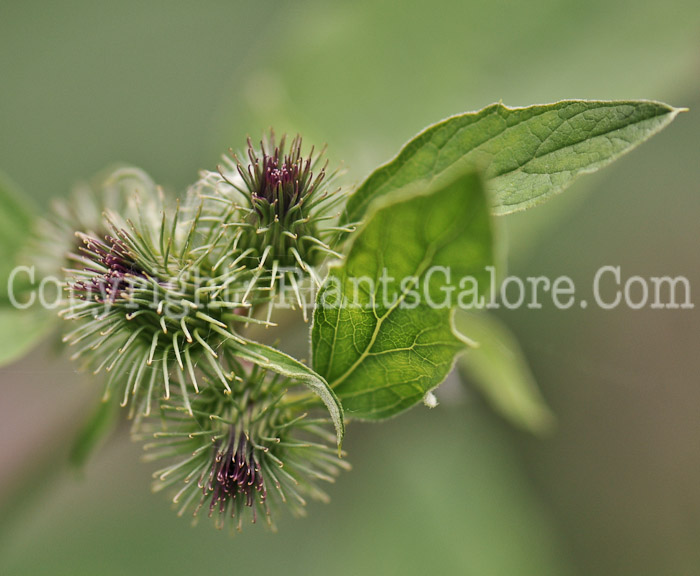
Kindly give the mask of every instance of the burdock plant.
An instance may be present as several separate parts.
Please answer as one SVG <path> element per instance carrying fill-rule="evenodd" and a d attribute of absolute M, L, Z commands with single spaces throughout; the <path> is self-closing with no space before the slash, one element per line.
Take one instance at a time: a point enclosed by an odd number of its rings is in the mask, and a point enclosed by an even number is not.
<path fill-rule="evenodd" d="M 565 101 L 549 105 L 512 109 L 499 104 L 444 120 L 426 129 L 351 192 L 338 186 L 321 149 L 306 148 L 300 137 L 276 139 L 272 132 L 239 152 L 229 152 L 215 170 L 205 171 L 181 199 L 163 191 L 141 170 L 120 167 L 57 204 L 53 211 L 34 221 L 7 186 L 3 190 L 5 268 L 4 319 L 24 326 L 26 336 L 1 354 L 5 363 L 24 353 L 51 323 L 39 308 L 42 287 L 53 278 L 63 290 L 57 309 L 67 353 L 103 383 L 102 407 L 121 404 L 132 423 L 132 437 L 144 443 L 146 460 L 160 463 L 154 474 L 154 490 L 168 490 L 179 513 L 213 517 L 219 526 L 229 522 L 236 527 L 262 518 L 273 527 L 273 510 L 284 507 L 300 515 L 308 499 L 328 500 L 323 486 L 349 467 L 341 449 L 346 420 L 383 420 L 424 401 L 429 407 L 438 404 L 434 392 L 459 359 L 460 372 L 476 383 L 493 405 L 520 425 L 541 432 L 552 422 L 508 333 L 490 317 L 467 310 L 482 308 L 491 286 L 489 274 L 503 252 L 494 216 L 531 208 L 566 188 L 576 177 L 606 165 L 666 126 L 680 110 L 656 102 Z M 290 319 L 277 308 L 296 308 L 299 321 L 310 321 L 311 359 L 308 363 L 290 356 L 278 323 Z M 100 409 L 78 439 L 78 454 L 94 443 L 108 410 Z M 26 239 L 29 222 L 36 233 Z"/>

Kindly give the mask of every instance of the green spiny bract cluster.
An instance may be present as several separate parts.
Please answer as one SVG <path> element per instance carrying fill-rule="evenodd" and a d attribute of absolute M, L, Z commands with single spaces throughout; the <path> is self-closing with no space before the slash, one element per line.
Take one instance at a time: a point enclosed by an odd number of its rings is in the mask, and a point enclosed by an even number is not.
<path fill-rule="evenodd" d="M 335 437 L 328 429 L 328 418 L 310 418 L 300 404 L 289 402 L 288 381 L 276 374 L 252 366 L 243 379 L 234 383 L 233 394 L 225 394 L 215 387 L 209 387 L 193 398 L 191 415 L 180 406 L 167 402 L 161 404 L 161 419 L 147 419 L 140 426 L 139 437 L 149 441 L 145 446 L 148 460 L 166 460 L 168 464 L 154 473 L 156 491 L 177 487 L 173 499 L 179 514 L 192 513 L 196 521 L 202 513 L 215 517 L 220 528 L 228 517 L 235 519 L 234 526 L 241 528 L 246 510 L 250 511 L 253 522 L 261 514 L 273 529 L 270 506 L 286 505 L 294 515 L 304 515 L 307 498 L 328 501 L 328 496 L 318 485 L 318 481 L 333 482 L 341 469 L 349 469 L 349 465 L 339 458 L 334 445 Z"/>
<path fill-rule="evenodd" d="M 322 151 L 316 155 L 312 149 L 307 158 L 302 155 L 301 138 L 296 136 L 287 148 L 284 136 L 277 145 L 272 132 L 256 149 L 249 139 L 245 159 L 233 153 L 224 157 L 216 172 L 203 172 L 199 181 L 189 190 L 188 201 L 189 211 L 201 220 L 199 246 L 211 246 L 212 273 L 227 266 L 231 269 L 245 268 L 254 272 L 244 291 L 245 300 L 268 304 L 267 321 L 272 311 L 271 301 L 283 291 L 286 305 L 300 308 L 306 321 L 306 309 L 312 302 L 308 296 L 311 289 L 320 286 L 321 269 L 328 259 L 340 258 L 339 247 L 353 226 L 337 226 L 338 210 L 345 197 L 340 189 L 333 188 L 333 181 L 337 173 L 327 174 Z"/>
<path fill-rule="evenodd" d="M 263 510 L 269 520 L 268 491 L 297 511 L 307 497 L 325 499 L 315 480 L 331 480 L 343 465 L 334 451 L 327 418 L 308 420 L 306 412 L 319 406 L 317 397 L 306 394 L 291 400 L 286 390 L 299 384 L 287 375 L 276 374 L 268 358 L 252 350 L 255 344 L 244 336 L 250 323 L 272 327 L 271 311 L 282 286 L 291 287 L 298 307 L 305 308 L 304 286 L 317 280 L 315 269 L 337 254 L 333 249 L 349 229 L 332 226 L 342 194 L 328 190 L 324 167 L 319 166 L 320 155 L 302 158 L 300 137 L 293 140 L 288 152 L 271 137 L 257 152 L 249 145 L 247 166 L 235 159 L 221 169 L 215 186 L 210 174 L 190 189 L 184 203 L 170 200 L 144 173 L 133 170 L 110 175 L 95 196 L 75 207 L 62 208 L 52 224 L 44 227 L 44 245 L 65 250 L 65 305 L 60 314 L 75 326 L 63 338 L 74 349 L 73 356 L 96 374 L 106 374 L 105 402 L 116 396 L 135 421 L 134 432 L 140 438 L 156 435 L 148 447 L 161 446 L 152 454 L 177 458 L 175 464 L 158 474 L 157 488 L 183 483 L 175 500 L 201 508 L 209 497 L 208 512 L 233 516 L 240 527 L 243 512 Z M 309 434 L 319 438 L 309 443 Z"/>

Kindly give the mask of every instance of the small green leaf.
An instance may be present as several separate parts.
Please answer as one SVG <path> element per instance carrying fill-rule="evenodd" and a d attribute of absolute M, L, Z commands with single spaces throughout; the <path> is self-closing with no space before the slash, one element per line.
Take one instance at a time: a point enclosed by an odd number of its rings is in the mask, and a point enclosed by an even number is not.
<path fill-rule="evenodd" d="M 578 175 L 593 172 L 613 161 L 668 125 L 681 110 L 654 101 L 594 101 L 570 100 L 547 105 L 512 108 L 497 103 L 478 111 L 455 116 L 429 127 L 408 143 L 393 160 L 374 171 L 347 202 L 345 222 L 359 222 L 373 200 L 413 182 L 421 181 L 428 183 L 458 165 L 474 165 L 484 171 L 492 197 L 493 213 L 500 215 L 526 209 L 543 202 L 553 195 L 565 189 Z"/>
<path fill-rule="evenodd" d="M 428 187 L 406 189 L 382 200 L 371 211 L 364 226 L 356 233 L 344 264 L 334 269 L 318 295 L 312 331 L 313 366 L 333 387 L 348 414 L 361 419 L 383 419 L 394 415 L 418 403 L 427 392 L 442 382 L 452 368 L 455 356 L 465 346 L 451 331 L 452 308 L 457 300 L 447 301 L 448 292 L 454 299 L 457 281 L 471 275 L 480 287 L 486 284 L 487 268 L 493 261 L 493 239 L 487 198 L 480 178 L 472 171 L 447 182 Z M 449 268 L 451 276 L 449 280 L 436 267 Z M 365 281 L 375 279 L 373 287 Z"/>
<path fill-rule="evenodd" d="M 119 406 L 117 402 L 100 401 L 90 418 L 79 432 L 74 441 L 69 457 L 70 464 L 77 468 L 82 468 L 89 458 L 100 445 L 113 431 L 118 420 Z"/>
<path fill-rule="evenodd" d="M 30 237 L 33 221 L 31 204 L 18 192 L 17 188 L 4 174 L 0 173 L 0 325 L 4 330 L 0 334 L 0 366 L 10 364 L 25 355 L 54 325 L 52 314 L 35 305 L 28 309 L 17 309 L 12 305 L 8 284 L 12 271 L 18 265 L 18 258 Z M 22 275 L 16 279 L 12 295 L 24 304 L 28 301 L 27 294 L 30 287 L 26 275 Z"/>
<path fill-rule="evenodd" d="M 0 171 L 0 300 L 6 300 L 8 293 L 8 280 L 11 272 L 17 264 L 17 257 L 26 244 L 30 236 L 33 223 L 32 207 L 21 195 L 15 185 Z"/>
<path fill-rule="evenodd" d="M 464 380 L 473 385 L 481 392 L 492 407 L 515 425 L 535 433 L 545 433 L 554 425 L 554 418 L 541 396 L 529 367 L 516 339 L 507 327 L 490 314 L 464 311 L 458 311 L 455 318 L 456 329 L 478 343 L 478 347 L 471 349 L 458 360 L 458 369 Z"/>
<path fill-rule="evenodd" d="M 248 360 L 260 366 L 302 383 L 312 390 L 323 402 L 326 406 L 336 429 L 337 441 L 339 447 L 341 446 L 345 431 L 344 424 L 343 408 L 336 395 L 324 378 L 302 363 L 288 355 L 276 349 L 247 339 L 245 345 L 235 343 L 236 354 L 240 357 Z"/>
<path fill-rule="evenodd" d="M 46 336 L 55 325 L 54 317 L 42 309 L 34 310 L 21 310 L 8 307 L 0 307 L 0 325 L 2 329 L 0 333 L 0 366 L 11 364 L 25 355 L 34 348 L 40 339 Z"/>

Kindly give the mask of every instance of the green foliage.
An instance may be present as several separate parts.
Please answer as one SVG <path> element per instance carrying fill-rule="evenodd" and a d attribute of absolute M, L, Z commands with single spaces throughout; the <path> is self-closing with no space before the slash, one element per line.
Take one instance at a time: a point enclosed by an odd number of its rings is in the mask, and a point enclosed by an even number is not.
<path fill-rule="evenodd" d="M 592 101 L 573 100 L 522 108 L 510 108 L 499 103 L 478 111 L 455 116 L 429 127 L 406 145 L 395 159 L 374 171 L 348 201 L 345 219 L 349 221 L 361 221 L 372 200 L 412 182 L 430 182 L 456 165 L 472 165 L 482 169 L 493 193 L 492 206 L 495 214 L 505 214 L 533 207 L 566 188 L 578 175 L 592 172 L 608 164 L 659 131 L 673 120 L 680 110 L 661 103 L 649 101 Z"/>
<path fill-rule="evenodd" d="M 0 298 L 3 302 L 8 298 L 7 283 L 11 272 L 18 262 L 18 256 L 27 243 L 34 220 L 32 206 L 21 194 L 16 187 L 4 174 L 0 173 Z"/>
<path fill-rule="evenodd" d="M 12 363 L 26 354 L 45 336 L 53 324 L 51 316 L 37 306 L 29 310 L 21 310 L 12 306 L 8 285 L 13 269 L 19 264 L 20 254 L 24 251 L 30 237 L 30 232 L 34 223 L 33 207 L 21 194 L 16 187 L 4 174 L 0 173 L 0 326 L 4 327 L 0 335 L 0 366 Z M 15 283 L 12 296 L 23 304 L 27 301 L 24 294 L 27 290 L 26 275 L 21 275 Z"/>
<path fill-rule="evenodd" d="M 478 389 L 495 409 L 515 425 L 534 433 L 546 433 L 554 426 L 554 418 L 541 396 L 526 360 L 515 337 L 506 326 L 492 315 L 460 311 L 455 316 L 455 327 L 478 344 L 458 359 L 458 369 L 464 380 Z"/>
<path fill-rule="evenodd" d="M 2 329 L 0 333 L 0 366 L 8 365 L 18 360 L 31 351 L 48 333 L 55 324 L 54 318 L 41 309 L 23 310 L 7 307 L 0 307 L 0 325 Z"/>
<path fill-rule="evenodd" d="M 456 288 L 455 280 L 472 275 L 480 285 L 486 278 L 485 267 L 493 264 L 493 237 L 486 195 L 480 178 L 472 171 L 447 182 L 416 189 L 412 187 L 386 198 L 368 214 L 366 223 L 355 236 L 343 266 L 332 270 L 324 289 L 318 295 L 312 339 L 314 368 L 329 381 L 349 414 L 356 418 L 380 419 L 392 416 L 414 405 L 445 378 L 452 367 L 455 354 L 464 346 L 451 330 L 452 305 L 445 305 L 446 295 Z M 442 274 L 429 274 L 430 269 L 439 266 L 451 269 L 451 282 Z M 358 281 L 364 278 L 375 281 L 369 287 Z M 379 278 L 385 272 L 388 281 L 382 283 Z"/>

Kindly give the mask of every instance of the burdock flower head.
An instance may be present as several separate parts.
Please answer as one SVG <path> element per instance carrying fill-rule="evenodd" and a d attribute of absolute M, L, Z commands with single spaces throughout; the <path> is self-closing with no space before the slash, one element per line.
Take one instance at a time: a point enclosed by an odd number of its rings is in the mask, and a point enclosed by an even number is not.
<path fill-rule="evenodd" d="M 294 515 L 304 515 L 307 499 L 327 501 L 329 496 L 319 487 L 318 482 L 333 482 L 340 471 L 351 467 L 338 454 L 334 445 L 335 437 L 329 430 L 330 420 L 324 416 L 311 418 L 308 410 L 315 410 L 314 403 L 289 393 L 296 387 L 293 382 L 276 374 L 250 366 L 241 380 L 236 382 L 232 394 L 224 394 L 215 388 L 207 388 L 192 400 L 192 417 L 177 404 L 163 403 L 161 416 L 143 419 L 140 423 L 138 437 L 146 441 L 146 460 L 170 460 L 170 464 L 154 473 L 156 491 L 173 488 L 173 501 L 182 515 L 189 511 L 195 520 L 203 514 L 216 518 L 218 527 L 223 527 L 227 520 L 240 531 L 244 523 L 256 522 L 260 516 L 274 529 L 273 508 L 288 507 Z"/>
<path fill-rule="evenodd" d="M 197 222 L 181 222 L 178 207 L 171 208 L 162 198 L 156 205 L 145 204 L 133 221 L 111 210 L 104 213 L 104 225 L 108 232 L 101 238 L 94 233 L 75 232 L 82 245 L 67 255 L 70 266 L 65 271 L 66 298 L 62 316 L 76 325 L 63 339 L 76 350 L 71 358 L 82 360 L 97 373 L 108 373 L 105 398 L 118 388 L 123 405 L 132 404 L 132 414 L 138 411 L 149 415 L 155 397 L 170 398 L 171 380 L 180 386 L 182 405 L 189 407 L 188 389 L 197 394 L 202 386 L 214 383 L 228 392 L 235 375 L 220 349 L 227 340 L 232 346 L 243 341 L 235 332 L 240 322 L 253 322 L 244 303 L 224 300 L 212 295 L 218 285 L 200 274 L 202 251 L 192 242 Z M 239 277 L 234 273 L 230 276 L 232 283 Z"/>
<path fill-rule="evenodd" d="M 305 281 L 320 283 L 320 268 L 326 260 L 341 258 L 339 247 L 352 228 L 339 226 L 337 222 L 346 194 L 332 184 L 338 172 L 328 173 L 323 149 L 318 153 L 312 148 L 307 156 L 302 153 L 302 138 L 298 135 L 288 142 L 284 135 L 278 142 L 271 131 L 256 147 L 249 138 L 246 153 L 226 155 L 216 172 L 204 172 L 201 179 L 190 191 L 189 202 L 193 212 L 202 214 L 210 229 L 219 232 L 206 234 L 209 239 L 216 238 L 212 253 L 216 255 L 214 271 L 226 267 L 242 267 L 253 272 L 246 299 L 255 302 L 268 301 L 275 296 L 279 285 L 288 287 L 296 305 L 306 308 L 301 289 Z"/>
<path fill-rule="evenodd" d="M 240 158 L 234 155 L 238 173 L 246 185 L 240 190 L 248 197 L 258 217 L 250 216 L 260 226 L 269 226 L 279 221 L 281 227 L 286 230 L 298 228 L 301 233 L 308 222 L 304 222 L 304 214 L 309 214 L 313 207 L 314 197 L 323 186 L 328 164 L 327 159 L 321 166 L 322 152 L 315 156 L 313 149 L 305 159 L 302 155 L 302 141 L 300 135 L 293 138 L 287 152 L 285 135 L 276 145 L 274 134 L 270 134 L 267 145 L 263 140 L 260 144 L 260 150 L 256 151 L 250 139 L 248 139 L 247 159 L 242 162 Z M 320 196 L 315 198 L 316 202 L 326 200 L 323 190 Z"/>
<path fill-rule="evenodd" d="M 241 506 L 253 507 L 257 496 L 261 504 L 265 502 L 267 493 L 261 469 L 254 456 L 253 449 L 245 432 L 239 432 L 237 436 L 235 427 L 231 425 L 227 442 L 217 453 L 212 464 L 212 468 L 204 484 L 203 489 L 211 493 L 212 497 L 209 507 L 210 514 L 217 510 L 221 515 L 240 498 Z"/>
<path fill-rule="evenodd" d="M 107 235 L 103 241 L 79 232 L 78 235 L 85 245 L 79 249 L 95 267 L 86 269 L 91 275 L 89 282 L 77 281 L 72 286 L 76 296 L 84 300 L 93 299 L 100 304 L 113 303 L 128 287 L 129 279 L 135 277 L 145 277 L 143 271 L 139 269 L 125 242 L 116 237 Z"/>

